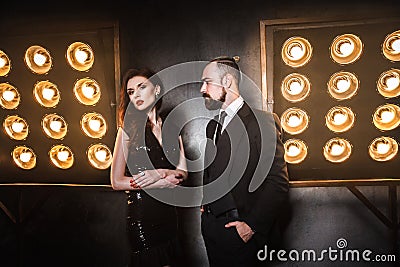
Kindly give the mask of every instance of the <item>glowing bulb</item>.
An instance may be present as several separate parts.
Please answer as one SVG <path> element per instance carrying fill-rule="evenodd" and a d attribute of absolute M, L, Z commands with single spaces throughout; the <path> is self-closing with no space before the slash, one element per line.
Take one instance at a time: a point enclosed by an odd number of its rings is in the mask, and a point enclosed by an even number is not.
<path fill-rule="evenodd" d="M 3 68 L 6 64 L 6 60 L 4 58 L 0 57 L 0 68 Z"/>
<path fill-rule="evenodd" d="M 106 151 L 102 149 L 103 150 L 100 150 L 95 153 L 95 157 L 101 162 L 105 162 L 107 156 L 107 152 Z"/>
<path fill-rule="evenodd" d="M 69 154 L 67 151 L 60 151 L 57 153 L 57 157 L 60 161 L 64 162 L 68 160 Z"/>
<path fill-rule="evenodd" d="M 397 53 L 400 53 L 400 39 L 396 39 L 398 40 L 393 41 L 391 44 L 392 49 Z"/>
<path fill-rule="evenodd" d="M 338 90 L 336 91 L 341 92 L 345 92 L 349 89 L 351 84 L 350 83 L 347 79 L 339 79 L 336 85 Z"/>
<path fill-rule="evenodd" d="M 333 123 L 336 125 L 340 125 L 344 124 L 347 120 L 347 115 L 342 113 L 336 113 L 333 118 Z"/>
<path fill-rule="evenodd" d="M 336 144 L 332 144 L 331 150 L 330 154 L 334 156 L 338 156 L 342 154 L 343 153 L 345 149 L 344 147 L 340 145 L 335 143 Z"/>
<path fill-rule="evenodd" d="M 82 87 L 82 91 L 83 95 L 87 98 L 93 98 L 94 92 L 95 94 L 95 89 L 91 86 L 83 85 Z"/>
<path fill-rule="evenodd" d="M 388 123 L 392 121 L 395 117 L 395 116 L 394 112 L 386 110 L 385 110 L 383 111 L 382 111 L 381 115 L 381 119 L 383 123 Z"/>
<path fill-rule="evenodd" d="M 382 155 L 383 155 L 389 152 L 390 148 L 390 145 L 388 143 L 380 142 L 377 145 L 377 152 Z"/>
<path fill-rule="evenodd" d="M 294 60 L 297 60 L 303 57 L 305 53 L 305 51 L 299 46 L 293 46 L 290 50 L 290 54 Z"/>
<path fill-rule="evenodd" d="M 4 91 L 2 95 L 3 99 L 4 99 L 9 102 L 13 100 L 14 99 L 16 95 L 15 96 L 15 92 L 11 91 Z"/>
<path fill-rule="evenodd" d="M 290 145 L 286 153 L 287 153 L 287 155 L 291 157 L 295 157 L 299 155 L 301 151 L 296 145 Z"/>
<path fill-rule="evenodd" d="M 94 131 L 99 131 L 101 126 L 101 122 L 102 121 L 93 119 L 89 121 L 89 127 Z"/>
<path fill-rule="evenodd" d="M 288 120 L 288 125 L 291 127 L 295 127 L 299 126 L 302 122 L 302 120 L 299 116 L 293 115 L 294 116 L 290 116 Z"/>
<path fill-rule="evenodd" d="M 386 79 L 386 82 L 387 90 L 393 90 L 400 86 L 400 81 L 398 77 L 390 77 Z"/>
<path fill-rule="evenodd" d="M 303 89 L 301 85 L 298 81 L 293 81 L 295 82 L 290 83 L 290 94 L 295 95 L 297 95 L 301 93 Z"/>
<path fill-rule="evenodd" d="M 43 66 L 46 62 L 47 57 L 41 54 L 36 53 L 34 56 L 33 61 L 34 59 L 35 64 L 39 66 Z"/>
<path fill-rule="evenodd" d="M 24 128 L 24 124 L 20 122 L 14 122 L 11 127 L 13 131 L 17 133 L 21 133 L 22 132 Z"/>
<path fill-rule="evenodd" d="M 58 121 L 51 121 L 49 126 L 51 130 L 56 132 L 60 132 L 62 126 L 62 122 Z"/>
<path fill-rule="evenodd" d="M 75 57 L 78 62 L 82 64 L 88 59 L 88 54 L 84 51 L 77 49 L 75 52 Z"/>
<path fill-rule="evenodd" d="M 44 88 L 42 91 L 42 95 L 44 99 L 49 100 L 50 100 L 54 97 L 55 93 L 56 92 L 52 89 L 48 88 Z"/>
<path fill-rule="evenodd" d="M 354 45 L 352 43 L 346 42 L 340 45 L 339 49 L 342 55 L 346 56 L 350 55 L 353 51 L 354 49 Z"/>
<path fill-rule="evenodd" d="M 31 160 L 32 154 L 29 152 L 24 152 L 22 153 L 21 153 L 19 157 L 22 162 L 26 163 L 30 161 Z"/>

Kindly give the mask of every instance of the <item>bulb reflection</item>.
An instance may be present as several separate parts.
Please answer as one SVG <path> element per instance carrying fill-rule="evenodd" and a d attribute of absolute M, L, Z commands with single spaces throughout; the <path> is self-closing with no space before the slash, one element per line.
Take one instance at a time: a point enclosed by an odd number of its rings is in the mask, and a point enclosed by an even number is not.
<path fill-rule="evenodd" d="M 325 159 L 331 162 L 335 163 L 339 163 L 343 162 L 349 158 L 352 152 L 351 144 L 346 139 L 338 138 L 331 138 L 325 145 L 323 149 L 323 152 Z"/>
<path fill-rule="evenodd" d="M 74 157 L 73 153 L 69 147 L 62 145 L 54 145 L 49 152 L 49 156 L 52 163 L 57 167 L 61 169 L 69 169 L 67 168 L 73 167 L 72 166 L 74 162 Z"/>
<path fill-rule="evenodd" d="M 327 85 L 328 87 L 328 91 L 331 96 L 337 100 L 342 100 L 349 99 L 354 96 L 357 92 L 359 87 L 359 80 L 353 73 L 341 71 L 340 72 L 334 73 L 330 78 Z"/>
<path fill-rule="evenodd" d="M 397 155 L 398 151 L 398 145 L 396 141 L 392 138 L 383 136 L 374 139 L 369 146 L 369 154 L 372 159 L 376 161 L 388 161 L 392 159 Z"/>
<path fill-rule="evenodd" d="M 288 65 L 292 67 L 299 67 L 303 66 L 309 62 L 311 58 L 312 54 L 312 47 L 308 40 L 304 38 L 300 37 L 291 37 L 285 41 L 282 47 L 281 55 L 284 62 Z"/>
<path fill-rule="evenodd" d="M 41 106 L 49 108 L 54 107 L 59 103 L 60 99 L 60 93 L 57 86 L 53 83 L 48 81 L 39 81 L 37 84 L 36 82 L 33 93 L 35 99 Z"/>
<path fill-rule="evenodd" d="M 26 139 L 29 133 L 29 128 L 28 124 L 25 119 L 22 118 L 17 115 L 11 115 L 6 118 L 3 123 L 3 127 L 8 136 L 12 139 L 17 140 L 22 140 Z"/>
<path fill-rule="evenodd" d="M 85 105 L 94 105 L 99 101 L 101 96 L 101 92 L 99 84 L 94 80 L 89 78 L 84 78 L 75 82 L 74 89 L 73 89 L 75 97 L 76 97 L 79 102 Z"/>
<path fill-rule="evenodd" d="M 351 34 L 344 34 L 336 37 L 333 41 L 330 48 L 330 54 L 332 59 L 337 63 L 343 65 L 352 63 L 358 60 L 362 54 L 363 48 L 363 44 L 358 36 Z"/>
<path fill-rule="evenodd" d="M 310 93 L 311 84 L 306 76 L 297 73 L 294 73 L 287 75 L 283 80 L 281 84 L 281 90 L 283 97 L 287 100 L 291 102 L 298 102 L 304 100 Z"/>
<path fill-rule="evenodd" d="M 107 126 L 106 122 L 104 118 L 101 114 L 94 112 L 90 112 L 92 113 L 87 113 L 82 116 L 81 123 L 81 128 L 84 133 L 89 137 L 94 138 L 101 138 L 105 135 L 107 130 Z"/>
<path fill-rule="evenodd" d="M 45 134 L 49 137 L 55 139 L 62 139 L 66 136 L 68 127 L 66 122 L 63 117 L 55 113 L 51 114 L 48 114 L 43 117 L 41 124 L 42 124 L 42 128 Z"/>
<path fill-rule="evenodd" d="M 373 122 L 375 126 L 379 129 L 383 131 L 392 130 L 398 127 L 400 123 L 400 107 L 394 104 L 386 104 L 378 107 L 375 111 L 373 115 Z"/>
<path fill-rule="evenodd" d="M 52 59 L 50 53 L 44 48 L 40 46 L 36 45 L 30 47 L 26 50 L 24 60 L 26 65 L 33 73 L 38 74 L 45 74 L 49 72 L 52 66 Z"/>
<path fill-rule="evenodd" d="M 307 129 L 309 123 L 309 119 L 307 114 L 305 111 L 298 108 L 290 108 L 285 111 L 284 112 L 281 117 L 282 127 L 284 130 L 290 134 L 299 134 L 306 130 L 306 127 Z"/>
<path fill-rule="evenodd" d="M 13 150 L 12 155 L 12 157 L 14 162 L 19 168 L 27 170 L 34 168 L 36 165 L 36 156 L 34 152 L 31 148 L 24 146 L 18 146 Z"/>
<path fill-rule="evenodd" d="M 8 83 L 0 83 L 0 104 L 2 108 L 7 109 L 15 109 L 19 106 L 20 102 L 20 95 L 17 89 L 12 85 Z"/>
<path fill-rule="evenodd" d="M 331 131 L 336 132 L 343 132 L 347 131 L 352 127 L 353 127 L 355 119 L 355 116 L 353 112 L 350 108 L 346 107 L 338 106 L 336 106 L 330 109 L 325 117 L 325 121 L 326 125 Z"/>
<path fill-rule="evenodd" d="M 112 161 L 112 155 L 111 151 L 106 145 L 102 144 L 93 144 L 88 148 L 87 153 L 87 157 L 89 162 L 94 168 L 101 169 L 106 169 L 111 165 Z"/>
<path fill-rule="evenodd" d="M 377 83 L 377 89 L 379 93 L 383 96 L 387 98 L 392 98 L 396 97 L 400 95 L 400 70 L 396 69 L 392 69 L 382 73 L 379 77 Z"/>
<path fill-rule="evenodd" d="M 284 157 L 286 162 L 293 164 L 297 164 L 302 162 L 306 158 L 308 150 L 306 145 L 303 140 L 297 139 L 288 139 L 284 144 L 285 153 Z"/>

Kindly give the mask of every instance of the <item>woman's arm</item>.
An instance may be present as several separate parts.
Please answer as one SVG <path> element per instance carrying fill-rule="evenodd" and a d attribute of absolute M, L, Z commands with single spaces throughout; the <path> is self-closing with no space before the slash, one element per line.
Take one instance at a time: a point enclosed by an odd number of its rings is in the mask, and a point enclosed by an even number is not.
<path fill-rule="evenodd" d="M 174 170 L 170 169 L 165 169 L 147 170 L 144 172 L 133 176 L 130 182 L 132 187 L 147 188 L 157 188 L 174 187 L 179 184 L 183 181 L 188 177 L 187 167 L 184 149 L 182 139 L 179 135 L 180 155 L 178 164 Z"/>
<path fill-rule="evenodd" d="M 128 154 L 128 137 L 121 127 L 119 127 L 115 141 L 114 147 L 113 158 L 111 166 L 110 178 L 112 187 L 115 190 L 132 190 L 133 188 L 130 183 L 131 177 L 125 176 L 126 161 Z"/>

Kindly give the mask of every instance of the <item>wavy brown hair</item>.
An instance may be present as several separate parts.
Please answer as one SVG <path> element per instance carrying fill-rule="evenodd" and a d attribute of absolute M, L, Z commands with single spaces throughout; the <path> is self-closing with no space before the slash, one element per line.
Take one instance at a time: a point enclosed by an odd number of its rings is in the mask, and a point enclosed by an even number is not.
<path fill-rule="evenodd" d="M 134 142 L 141 136 L 140 129 L 144 129 L 148 120 L 147 115 L 148 111 L 154 107 L 156 112 L 157 119 L 160 118 L 160 111 L 162 103 L 162 96 L 164 92 L 164 87 L 161 80 L 154 71 L 148 68 L 144 68 L 140 69 L 128 69 L 125 73 L 122 79 L 121 87 L 119 95 L 119 101 L 118 114 L 119 126 L 124 128 L 125 132 L 126 132 L 132 137 Z M 159 85 L 160 89 L 160 98 L 156 99 L 156 104 L 152 105 L 146 110 L 140 111 L 135 108 L 133 104 L 130 105 L 130 99 L 127 93 L 127 84 L 130 79 L 137 76 L 146 78 L 155 86 Z"/>

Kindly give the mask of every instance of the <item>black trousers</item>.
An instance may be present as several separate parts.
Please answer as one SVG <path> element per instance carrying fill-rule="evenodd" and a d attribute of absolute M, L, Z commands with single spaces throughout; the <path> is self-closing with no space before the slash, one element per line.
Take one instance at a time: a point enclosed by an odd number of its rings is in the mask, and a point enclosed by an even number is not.
<path fill-rule="evenodd" d="M 259 249 L 253 237 L 246 244 L 240 237 L 235 227 L 225 228 L 225 224 L 232 221 L 240 220 L 241 219 L 224 216 L 218 217 L 210 213 L 203 212 L 201 216 L 201 228 L 202 234 L 205 244 L 210 267 L 222 267 L 226 266 L 235 267 L 242 267 L 265 266 L 265 263 L 258 260 L 257 253 Z"/>

